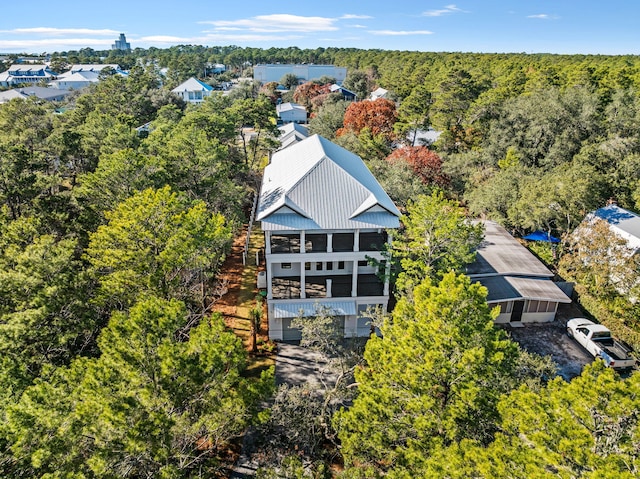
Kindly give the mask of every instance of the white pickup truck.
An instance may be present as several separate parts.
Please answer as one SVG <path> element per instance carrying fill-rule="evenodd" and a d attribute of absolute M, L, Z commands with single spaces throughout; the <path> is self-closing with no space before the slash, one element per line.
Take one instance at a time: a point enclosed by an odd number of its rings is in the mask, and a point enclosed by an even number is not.
<path fill-rule="evenodd" d="M 573 338 L 595 357 L 603 359 L 608 366 L 618 370 L 629 369 L 635 366 L 635 359 L 630 355 L 631 349 L 623 343 L 613 338 L 609 329 L 602 325 L 594 323 L 588 319 L 582 318 L 575 318 L 567 321 L 567 332 L 569 336 Z"/>

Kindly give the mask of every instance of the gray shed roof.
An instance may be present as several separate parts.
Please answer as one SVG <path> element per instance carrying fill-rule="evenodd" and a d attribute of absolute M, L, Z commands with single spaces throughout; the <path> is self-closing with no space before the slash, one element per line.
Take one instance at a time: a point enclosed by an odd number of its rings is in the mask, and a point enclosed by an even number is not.
<path fill-rule="evenodd" d="M 488 276 L 475 279 L 488 289 L 487 301 L 491 302 L 508 301 L 522 299 L 545 301 L 551 301 L 561 303 L 571 303 L 571 299 L 550 279 L 540 278 L 529 278 L 509 276 Z"/>
<path fill-rule="evenodd" d="M 485 237 L 476 254 L 476 260 L 471 264 L 467 266 L 467 274 L 471 277 L 503 275 L 538 277 L 552 277 L 553 273 L 527 249 L 522 245 L 501 226 L 491 221 L 484 222 L 485 230 Z"/>
<path fill-rule="evenodd" d="M 398 228 L 400 212 L 360 158 L 356 155 L 318 135 L 314 135 L 275 153 L 264 172 L 257 217 L 262 223 L 263 230 L 328 230 L 378 228 Z"/>

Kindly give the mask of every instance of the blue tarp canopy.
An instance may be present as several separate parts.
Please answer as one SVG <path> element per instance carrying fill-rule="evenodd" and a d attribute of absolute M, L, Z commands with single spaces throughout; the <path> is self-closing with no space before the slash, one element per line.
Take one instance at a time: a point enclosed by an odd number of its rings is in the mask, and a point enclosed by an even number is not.
<path fill-rule="evenodd" d="M 523 239 L 533 241 L 540 241 L 552 243 L 559 243 L 560 239 L 553 237 L 549 233 L 538 230 L 530 234 L 523 237 Z"/>

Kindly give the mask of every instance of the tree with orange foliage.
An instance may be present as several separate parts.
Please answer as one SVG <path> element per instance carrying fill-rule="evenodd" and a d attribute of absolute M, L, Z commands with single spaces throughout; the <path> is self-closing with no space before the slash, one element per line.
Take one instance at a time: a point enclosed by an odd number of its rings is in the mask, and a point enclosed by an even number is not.
<path fill-rule="evenodd" d="M 310 108 L 312 99 L 320 95 L 331 93 L 329 84 L 323 85 L 312 82 L 306 82 L 296 88 L 293 97 L 294 101 L 308 109 Z"/>
<path fill-rule="evenodd" d="M 409 146 L 394 150 L 387 158 L 390 163 L 399 162 L 404 162 L 409 165 L 424 184 L 435 185 L 443 187 L 449 185 L 449 178 L 442 172 L 442 160 L 435 152 L 430 150 L 425 146 Z"/>
<path fill-rule="evenodd" d="M 397 114 L 395 102 L 383 98 L 379 98 L 371 101 L 354 102 L 350 104 L 345 113 L 343 128 L 339 129 L 336 135 L 340 136 L 350 131 L 359 135 L 364 128 L 368 128 L 373 136 L 382 135 L 387 141 L 391 141 L 395 138 L 394 131 L 394 125 L 397 120 Z"/>

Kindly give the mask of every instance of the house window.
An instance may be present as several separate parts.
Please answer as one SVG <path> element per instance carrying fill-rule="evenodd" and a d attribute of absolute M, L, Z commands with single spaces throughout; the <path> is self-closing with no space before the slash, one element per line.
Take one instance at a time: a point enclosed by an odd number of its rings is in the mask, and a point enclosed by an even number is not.
<path fill-rule="evenodd" d="M 538 312 L 538 305 L 539 301 L 535 300 L 530 300 L 528 304 L 527 312 L 533 313 Z"/>
<path fill-rule="evenodd" d="M 305 262 L 305 270 L 309 271 L 310 269 L 311 271 L 311 263 L 309 262 Z"/>
<path fill-rule="evenodd" d="M 326 269 L 329 270 L 333 270 L 333 262 L 327 262 L 326 265 Z"/>
<path fill-rule="evenodd" d="M 292 267 L 291 263 L 281 263 L 281 268 L 284 269 L 291 269 Z"/>
<path fill-rule="evenodd" d="M 323 270 L 323 263 L 321 262 L 316 262 L 316 270 L 320 271 Z"/>
<path fill-rule="evenodd" d="M 339 261 L 338 264 L 337 269 L 341 270 L 345 269 L 345 262 L 343 261 Z"/>
<path fill-rule="evenodd" d="M 364 267 L 368 266 L 368 261 L 364 260 L 360 260 L 359 262 L 358 260 L 358 266 L 360 267 Z"/>
<path fill-rule="evenodd" d="M 490 307 L 492 308 L 497 306 L 500 307 L 500 314 L 510 313 L 512 309 L 512 302 L 497 302 L 499 303 L 491 304 Z"/>

